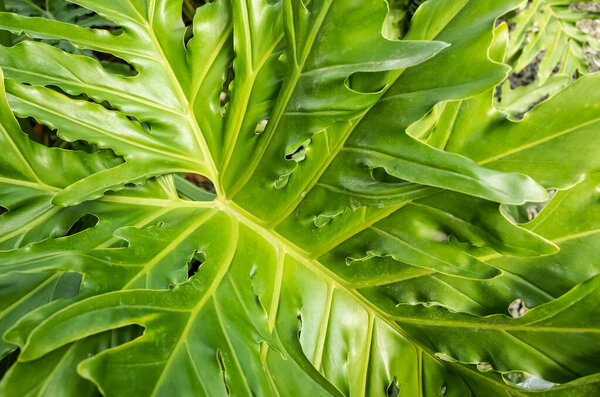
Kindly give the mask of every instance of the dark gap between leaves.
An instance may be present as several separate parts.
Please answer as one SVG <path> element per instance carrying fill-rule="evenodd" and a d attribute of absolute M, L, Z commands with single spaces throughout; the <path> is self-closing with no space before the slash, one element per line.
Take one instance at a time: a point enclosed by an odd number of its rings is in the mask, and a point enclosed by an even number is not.
<path fill-rule="evenodd" d="M 91 214 L 85 214 L 76 221 L 65 235 L 66 236 L 70 236 L 96 226 L 100 219 L 96 216 Z"/>

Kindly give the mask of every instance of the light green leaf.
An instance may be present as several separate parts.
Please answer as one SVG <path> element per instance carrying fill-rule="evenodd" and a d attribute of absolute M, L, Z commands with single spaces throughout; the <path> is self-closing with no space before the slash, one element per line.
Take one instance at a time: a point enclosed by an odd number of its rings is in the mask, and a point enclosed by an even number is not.
<path fill-rule="evenodd" d="M 573 0 L 536 0 L 532 1 L 523 1 L 517 10 L 504 18 L 512 27 L 505 61 L 513 68 L 513 72 L 521 72 L 530 64 L 533 80 L 525 85 L 513 87 L 513 83 L 504 82 L 501 91 L 501 99 L 497 104 L 498 108 L 514 116 L 520 116 L 542 101 L 569 85 L 569 83 L 592 70 L 588 60 L 584 53 L 588 48 L 597 51 L 600 47 L 600 41 L 590 32 L 584 32 L 580 24 L 586 19 L 596 19 L 598 15 L 579 10 L 575 7 L 579 1 Z"/>

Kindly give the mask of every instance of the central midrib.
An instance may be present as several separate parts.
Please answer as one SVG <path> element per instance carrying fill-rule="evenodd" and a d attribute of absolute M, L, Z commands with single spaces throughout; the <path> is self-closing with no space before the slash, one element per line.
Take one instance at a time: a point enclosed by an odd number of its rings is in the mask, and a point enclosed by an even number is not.
<path fill-rule="evenodd" d="M 315 259 L 306 251 L 295 245 L 272 229 L 261 226 L 260 220 L 232 202 L 221 199 L 217 199 L 211 203 L 180 200 L 156 200 L 139 203 L 145 205 L 163 207 L 167 206 L 186 207 L 199 207 L 203 208 L 212 207 L 220 210 L 237 220 L 255 233 L 282 249 L 283 253 L 293 258 L 310 270 L 321 279 L 332 284 L 333 288 L 341 290 L 353 298 L 370 316 L 378 318 L 418 348 L 424 351 L 436 360 L 435 352 L 417 342 L 408 334 L 402 328 L 396 321 L 400 321 L 410 324 L 438 327 L 445 327 L 453 325 L 475 328 L 496 328 L 489 324 L 466 324 L 460 321 L 442 322 L 416 318 L 396 317 L 385 312 L 375 305 L 353 288 L 343 279 Z M 535 327 L 529 328 L 525 325 L 512 325 L 504 324 L 499 328 L 517 331 L 522 329 L 529 331 L 539 329 Z M 540 327 L 542 332 L 561 331 L 555 328 Z M 219 279 L 228 271 L 229 267 L 224 265 Z M 591 330 L 586 329 L 579 332 L 600 332 L 600 330 Z M 276 308 L 271 308 L 270 313 L 276 313 Z M 211 293 L 206 294 L 205 299 L 210 298 Z M 213 290 L 218 288 L 215 283 Z M 194 315 L 198 313 L 194 311 Z"/>
<path fill-rule="evenodd" d="M 293 94 L 297 83 L 305 63 L 310 53 L 321 26 L 328 12 L 333 0 L 328 0 L 321 13 L 315 21 L 312 31 L 310 32 L 304 52 L 300 55 L 300 59 L 296 59 L 295 42 L 295 37 L 289 38 L 289 44 L 294 51 L 293 57 L 295 62 L 291 75 L 284 79 L 283 83 L 270 119 L 265 131 L 265 144 L 259 147 L 258 151 L 248 166 L 247 170 L 239 179 L 238 183 L 230 189 L 228 197 L 231 199 L 249 182 L 264 156 L 274 133 L 277 128 L 289 101 Z M 290 33 L 294 34 L 293 26 Z"/>
<path fill-rule="evenodd" d="M 355 300 L 365 311 L 371 319 L 378 318 L 409 342 L 418 350 L 427 353 L 434 360 L 444 365 L 444 361 L 437 356 L 436 352 L 418 342 L 409 334 L 394 320 L 393 316 L 383 311 L 354 289 L 350 287 L 346 281 L 320 263 L 315 259 L 309 259 L 309 254 L 295 245 L 272 229 L 267 229 L 257 223 L 258 219 L 252 219 L 253 215 L 246 212 L 231 201 L 227 201 L 215 200 L 216 205 L 220 207 L 222 211 L 238 219 L 240 223 L 251 229 L 262 237 L 282 248 L 285 254 L 288 254 L 310 270 L 323 280 L 331 282 L 334 288 L 339 289 L 355 299 Z M 420 319 L 413 319 L 415 323 L 419 323 Z"/>
<path fill-rule="evenodd" d="M 322 279 L 331 281 L 334 286 L 355 298 L 358 303 L 364 308 L 366 312 L 381 319 L 404 337 L 420 347 L 396 322 L 392 320 L 390 315 L 386 313 L 369 301 L 361 294 L 349 286 L 347 282 L 332 271 L 327 268 L 315 259 L 309 259 L 310 255 L 307 251 L 303 250 L 273 230 L 264 228 L 254 219 L 252 215 L 247 213 L 241 208 L 231 201 L 224 202 L 216 199 L 215 203 L 226 213 L 236 218 L 247 227 L 262 237 L 280 247 L 283 251 L 315 273 Z M 434 352 L 429 353 L 434 357 Z"/>
<path fill-rule="evenodd" d="M 216 190 L 219 194 L 221 190 L 218 177 L 218 170 L 211 154 L 207 143 L 191 108 L 191 104 L 184 92 L 178 79 L 155 34 L 152 26 L 154 14 L 154 4 L 152 4 L 148 21 L 141 15 L 135 7 L 132 7 L 133 11 L 139 16 L 141 21 L 143 21 L 148 34 L 154 45 L 166 72 L 170 80 L 172 85 L 175 89 L 176 93 L 185 109 L 185 117 L 192 129 L 200 150 L 207 163 L 207 167 L 210 173 L 210 178 L 213 182 Z"/>
<path fill-rule="evenodd" d="M 143 205 L 163 207 L 173 206 L 178 207 L 189 207 L 210 208 L 210 204 L 236 219 L 254 232 L 262 237 L 266 240 L 280 247 L 284 252 L 316 273 L 324 280 L 330 280 L 338 288 L 355 297 L 367 311 L 381 318 L 385 318 L 390 316 L 370 302 L 355 290 L 343 279 L 312 257 L 310 253 L 300 248 L 272 229 L 266 228 L 260 225 L 260 220 L 240 207 L 232 201 L 217 199 L 211 203 L 180 200 L 161 200 L 157 199 L 153 200 L 140 201 L 139 204 Z M 397 324 L 390 320 L 388 325 L 398 328 Z M 133 199 L 132 203 L 137 200 Z"/>

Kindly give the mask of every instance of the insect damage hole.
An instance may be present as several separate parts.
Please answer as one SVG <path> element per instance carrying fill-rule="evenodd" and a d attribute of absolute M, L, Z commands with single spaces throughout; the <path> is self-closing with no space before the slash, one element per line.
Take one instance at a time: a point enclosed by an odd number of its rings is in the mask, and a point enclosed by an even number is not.
<path fill-rule="evenodd" d="M 223 82 L 222 89 L 219 94 L 220 114 L 224 118 L 228 111 L 229 103 L 231 99 L 231 90 L 233 82 L 235 78 L 235 74 L 232 66 L 230 66 L 229 70 L 228 70 L 224 81 Z"/>
<path fill-rule="evenodd" d="M 188 265 L 188 279 L 189 279 L 197 273 L 199 269 L 206 260 L 206 257 L 204 252 L 196 252 L 193 256 L 191 260 Z"/>
<path fill-rule="evenodd" d="M 394 376 L 393 380 L 389 384 L 386 389 L 386 396 L 389 397 L 398 397 L 400 392 L 400 387 L 399 389 L 397 378 Z"/>
<path fill-rule="evenodd" d="M 478 370 L 482 372 L 487 372 L 493 370 L 491 363 L 487 362 L 480 362 L 476 364 Z"/>
<path fill-rule="evenodd" d="M 514 318 L 518 318 L 523 316 L 529 309 L 526 305 L 524 301 L 521 299 L 516 299 L 509 305 L 508 310 L 510 315 Z"/>
<path fill-rule="evenodd" d="M 303 322 L 302 309 L 299 309 L 298 312 L 297 316 L 298 322 L 298 327 L 297 336 L 298 340 L 301 340 L 301 336 L 303 329 Z"/>
<path fill-rule="evenodd" d="M 185 173 L 185 179 L 193 184 L 198 187 L 204 190 L 214 194 L 216 191 L 214 184 L 211 180 L 204 176 L 199 174 L 191 173 Z"/>
<path fill-rule="evenodd" d="M 285 159 L 289 161 L 294 161 L 298 162 L 303 161 L 306 157 L 306 152 L 311 142 L 310 138 L 306 140 L 301 144 L 293 151 L 292 152 L 285 155 Z"/>
<path fill-rule="evenodd" d="M 150 124 L 148 122 L 142 121 L 141 121 L 137 118 L 134 116 L 128 115 L 125 117 L 131 121 L 138 123 L 146 132 L 150 133 L 152 132 L 152 128 Z"/>
<path fill-rule="evenodd" d="M 254 134 L 259 135 L 261 135 L 266 129 L 267 124 L 269 119 L 267 118 L 263 118 L 265 119 L 261 119 L 257 124 L 255 128 Z"/>
<path fill-rule="evenodd" d="M 286 152 L 288 153 L 284 156 L 286 161 L 295 162 L 292 167 L 292 168 L 280 175 L 274 184 L 276 189 L 281 189 L 287 186 L 290 178 L 293 172 L 298 168 L 299 164 L 306 159 L 307 151 L 310 150 L 309 147 L 311 141 L 310 137 L 293 150 Z"/>

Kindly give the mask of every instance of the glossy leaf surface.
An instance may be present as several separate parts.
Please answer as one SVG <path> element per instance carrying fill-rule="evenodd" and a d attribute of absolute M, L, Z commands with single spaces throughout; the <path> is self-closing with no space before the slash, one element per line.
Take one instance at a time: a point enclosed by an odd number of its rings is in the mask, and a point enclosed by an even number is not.
<path fill-rule="evenodd" d="M 403 40 L 391 40 L 382 34 L 389 6 L 384 0 L 218 0 L 199 7 L 189 27 L 182 22 L 182 0 L 72 0 L 68 8 L 99 22 L 89 22 L 16 6 L 0 15 L 0 27 L 20 36 L 17 44 L 0 47 L 0 65 L 4 74 L 1 101 L 0 205 L 7 210 L 0 218 L 0 328 L 5 361 L 17 357 L 0 381 L 0 395 L 117 396 L 363 396 L 517 396 L 543 393 L 508 381 L 519 377 L 548 386 L 547 395 L 563 396 L 599 392 L 600 327 L 596 308 L 600 293 L 595 239 L 599 224 L 597 133 L 600 76 L 588 75 L 516 122 L 492 108 L 492 91 L 511 69 L 502 63 L 508 38 L 506 25 L 495 26 L 496 19 L 518 6 L 517 0 L 428 0 L 415 11 Z M 24 135 L 16 117 L 33 119 L 56 132 L 70 149 L 48 148 Z M 515 217 L 522 207 L 546 202 L 549 189 L 561 189 L 535 220 L 521 225 Z M 202 191 L 180 175 L 200 174 L 213 182 L 216 194 Z M 530 310 L 515 319 L 507 313 L 517 298 Z M 57 46 L 55 42 L 69 42 L 78 52 Z M 115 71 L 113 62 L 130 71 L 129 76 Z M 112 66 L 98 62 L 110 53 Z M 85 151 L 68 144 L 83 141 Z"/>

